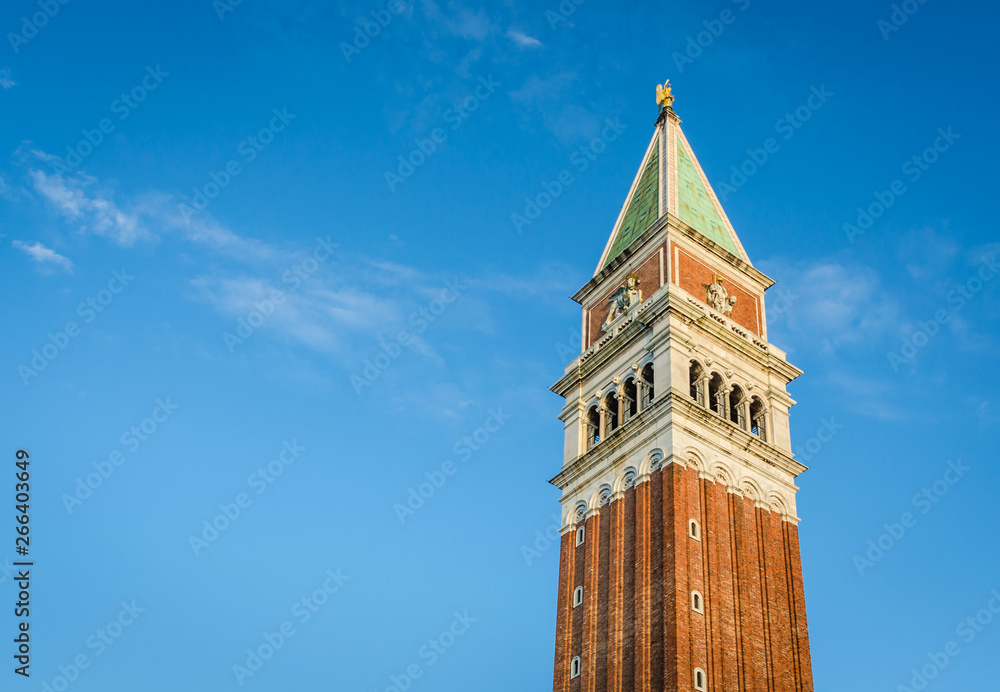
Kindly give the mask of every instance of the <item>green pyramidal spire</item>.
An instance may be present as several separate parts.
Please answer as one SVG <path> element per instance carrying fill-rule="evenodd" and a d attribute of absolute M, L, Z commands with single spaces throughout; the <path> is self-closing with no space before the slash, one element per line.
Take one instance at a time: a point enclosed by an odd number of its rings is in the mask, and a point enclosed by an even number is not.
<path fill-rule="evenodd" d="M 747 256 L 715 193 L 705 175 L 680 127 L 680 120 L 672 109 L 672 95 L 667 103 L 660 99 L 661 109 L 654 133 L 599 264 L 595 275 L 619 256 L 661 218 L 668 213 L 732 255 L 749 263 Z"/>

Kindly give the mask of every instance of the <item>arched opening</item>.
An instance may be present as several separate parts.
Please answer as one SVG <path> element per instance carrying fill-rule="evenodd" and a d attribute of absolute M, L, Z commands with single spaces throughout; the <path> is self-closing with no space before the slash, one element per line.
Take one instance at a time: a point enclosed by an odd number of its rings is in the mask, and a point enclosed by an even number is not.
<path fill-rule="evenodd" d="M 654 380 L 654 371 L 652 363 L 648 363 L 642 369 L 640 375 L 641 380 L 640 384 L 641 392 L 641 410 L 643 410 L 655 399 Z"/>
<path fill-rule="evenodd" d="M 730 408 L 729 415 L 729 419 L 743 429 L 747 430 L 745 399 L 745 395 L 741 387 L 734 385 L 729 397 Z"/>
<path fill-rule="evenodd" d="M 700 405 L 705 406 L 704 375 L 704 370 L 702 366 L 695 361 L 691 361 L 689 373 L 690 389 L 690 396 Z"/>
<path fill-rule="evenodd" d="M 635 378 L 630 378 L 625 381 L 623 389 L 622 411 L 623 413 L 623 424 L 627 422 L 638 413 L 638 393 Z"/>
<path fill-rule="evenodd" d="M 585 526 L 580 526 L 576 532 L 576 546 L 582 545 L 585 541 Z"/>
<path fill-rule="evenodd" d="M 717 373 L 712 373 L 709 383 L 709 409 L 721 417 L 725 417 L 725 395 L 724 397 L 725 386 L 723 378 Z"/>
<path fill-rule="evenodd" d="M 751 401 L 749 408 L 750 422 L 750 432 L 758 437 L 763 441 L 767 441 L 766 422 L 766 412 L 764 402 L 758 397 L 754 396 Z"/>
<path fill-rule="evenodd" d="M 691 519 L 689 522 L 689 536 L 694 539 L 699 540 L 701 536 L 700 531 L 700 526 L 697 520 Z"/>
<path fill-rule="evenodd" d="M 699 692 L 704 692 L 706 689 L 706 676 L 704 671 L 700 668 L 696 668 L 694 674 L 694 689 Z"/>
<path fill-rule="evenodd" d="M 571 664 L 571 677 L 575 678 L 581 675 L 581 657 L 573 657 Z"/>
<path fill-rule="evenodd" d="M 619 409 L 619 400 L 616 392 L 612 391 L 606 396 L 604 401 L 605 409 L 605 434 L 609 435 L 619 427 L 619 419 L 618 415 Z"/>
<path fill-rule="evenodd" d="M 583 602 L 583 586 L 579 586 L 574 590 L 574 594 L 573 603 L 574 607 L 581 605 Z"/>
<path fill-rule="evenodd" d="M 587 432 L 587 448 L 589 449 L 595 446 L 600 440 L 600 415 L 598 407 L 594 406 L 588 410 L 586 418 Z"/>
<path fill-rule="evenodd" d="M 692 593 L 692 601 L 691 599 L 692 610 L 699 613 L 703 613 L 703 598 L 700 592 L 694 590 Z"/>

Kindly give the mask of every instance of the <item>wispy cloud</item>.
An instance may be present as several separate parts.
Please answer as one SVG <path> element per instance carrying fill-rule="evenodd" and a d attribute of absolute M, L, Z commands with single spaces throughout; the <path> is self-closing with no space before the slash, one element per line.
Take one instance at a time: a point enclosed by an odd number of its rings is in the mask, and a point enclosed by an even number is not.
<path fill-rule="evenodd" d="M 277 254 L 275 248 L 255 239 L 242 237 L 219 222 L 206 212 L 185 214 L 181 209 L 181 200 L 171 193 L 152 191 L 132 197 L 119 196 L 96 178 L 79 172 L 68 175 L 51 174 L 39 169 L 32 169 L 28 173 L 32 188 L 51 209 L 63 217 L 79 231 L 105 237 L 122 246 L 129 247 L 140 241 L 153 241 L 165 234 L 177 234 L 191 242 L 203 245 L 240 259 L 266 259 Z M 38 159 L 46 160 L 52 157 L 42 152 L 33 152 Z"/>
<path fill-rule="evenodd" d="M 4 69 L 0 69 L 0 88 L 9 89 L 17 85 L 17 82 L 13 81 L 11 75 L 11 71 L 8 67 Z"/>
<path fill-rule="evenodd" d="M 879 274 L 872 268 L 862 264 L 824 257 L 812 263 L 790 266 L 781 261 L 762 262 L 761 266 L 782 280 L 768 294 L 768 320 L 772 341 L 780 342 L 784 337 L 800 348 L 819 348 L 828 354 L 843 346 L 869 342 L 873 337 L 887 334 L 899 324 L 899 306 L 895 299 L 883 289 Z"/>
<path fill-rule="evenodd" d="M 520 47 L 528 49 L 533 48 L 538 48 L 543 46 L 542 42 L 536 38 L 530 36 L 512 27 L 507 30 L 506 35 L 507 37 Z"/>
<path fill-rule="evenodd" d="M 28 244 L 19 240 L 13 240 L 12 246 L 23 251 L 38 265 L 38 269 L 41 273 L 46 275 L 54 273 L 55 269 L 60 269 L 72 275 L 73 269 L 73 263 L 66 257 L 45 246 L 39 242 Z"/>
<path fill-rule="evenodd" d="M 288 340 L 324 353 L 346 355 L 360 335 L 365 346 L 393 328 L 405 328 L 407 312 L 417 309 L 417 297 L 434 282 L 413 268 L 401 267 L 395 273 L 399 281 L 379 281 L 376 276 L 386 276 L 387 264 L 370 262 L 361 256 L 350 260 L 333 258 L 299 287 L 261 276 L 234 276 L 204 275 L 191 280 L 196 299 L 209 305 L 229 319 L 237 320 L 258 309 L 258 305 L 278 291 L 284 294 L 284 299 L 268 318 L 265 329 Z M 284 273 L 278 266 L 270 275 L 280 276 Z"/>
<path fill-rule="evenodd" d="M 574 72 L 565 70 L 546 76 L 530 75 L 519 88 L 509 93 L 511 100 L 521 110 L 525 124 L 538 122 L 539 117 L 547 129 L 554 133 L 562 143 L 567 143 L 576 140 L 593 138 L 600 132 L 603 119 L 612 113 L 600 114 L 590 109 L 593 104 L 588 102 L 586 106 L 579 102 L 579 76 Z"/>
<path fill-rule="evenodd" d="M 425 15 L 430 19 L 435 21 L 446 33 L 468 40 L 484 41 L 488 35 L 497 31 L 497 27 L 491 21 L 482 7 L 475 11 L 468 8 L 458 8 L 452 12 L 445 14 L 434 0 L 423 0 L 422 5 Z"/>
<path fill-rule="evenodd" d="M 82 174 L 76 174 L 69 178 L 49 174 L 37 169 L 29 172 L 34 189 L 53 209 L 67 220 L 77 225 L 79 230 L 110 238 L 122 246 L 132 246 L 139 238 L 146 237 L 150 234 L 140 223 L 137 215 L 122 209 L 114 202 L 110 194 L 96 189 L 98 179 Z"/>

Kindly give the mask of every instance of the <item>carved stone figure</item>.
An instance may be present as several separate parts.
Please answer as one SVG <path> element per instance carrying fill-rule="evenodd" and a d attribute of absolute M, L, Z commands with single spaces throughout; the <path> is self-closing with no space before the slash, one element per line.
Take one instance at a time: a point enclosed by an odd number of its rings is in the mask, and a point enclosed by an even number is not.
<path fill-rule="evenodd" d="M 620 287 L 608 298 L 608 302 L 612 304 L 609 310 L 608 316 L 604 324 L 606 326 L 613 322 L 615 319 L 641 303 L 642 299 L 642 293 L 639 287 L 639 277 L 634 273 L 629 275 L 624 286 Z"/>
<path fill-rule="evenodd" d="M 737 300 L 736 296 L 730 296 L 723 285 L 724 280 L 720 277 L 716 277 L 715 281 L 711 284 L 707 286 L 707 296 L 706 300 L 715 310 L 724 315 L 727 315 L 732 312 L 733 307 Z"/>

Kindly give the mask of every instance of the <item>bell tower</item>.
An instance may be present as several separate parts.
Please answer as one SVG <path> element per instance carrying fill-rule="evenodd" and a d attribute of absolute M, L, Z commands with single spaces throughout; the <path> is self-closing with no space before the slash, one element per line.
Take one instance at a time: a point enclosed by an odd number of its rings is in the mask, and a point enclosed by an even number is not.
<path fill-rule="evenodd" d="M 669 83 L 656 89 L 660 110 L 650 142 L 592 279 L 573 296 L 582 307 L 582 352 L 552 389 L 564 398 L 565 443 L 563 469 L 550 481 L 562 490 L 562 526 L 554 684 L 554 692 L 812 692 L 813 687 L 797 526 L 795 478 L 807 468 L 793 458 L 790 445 L 788 383 L 801 374 L 768 339 L 763 294 L 775 282 L 753 267 L 681 129 Z"/>

